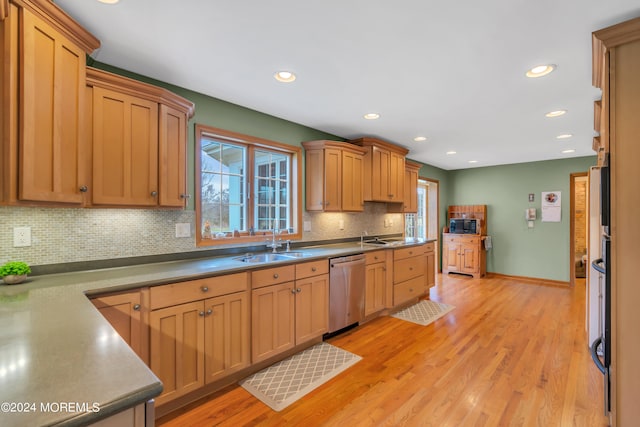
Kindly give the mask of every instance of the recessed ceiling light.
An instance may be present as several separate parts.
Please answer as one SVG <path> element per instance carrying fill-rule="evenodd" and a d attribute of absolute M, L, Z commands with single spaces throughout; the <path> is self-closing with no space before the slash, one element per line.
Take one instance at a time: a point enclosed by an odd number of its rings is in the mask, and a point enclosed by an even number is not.
<path fill-rule="evenodd" d="M 282 70 L 275 73 L 274 76 L 275 79 L 281 82 L 288 83 L 292 82 L 296 80 L 296 75 L 289 71 Z"/>
<path fill-rule="evenodd" d="M 418 142 L 425 141 L 427 138 L 423 136 L 419 136 L 414 138 L 414 141 Z"/>
<path fill-rule="evenodd" d="M 368 120 L 374 120 L 379 118 L 381 116 L 377 113 L 368 113 L 363 116 L 363 117 Z"/>
<path fill-rule="evenodd" d="M 119 0 L 97 0 L 100 2 L 106 4 L 115 4 L 119 2 Z"/>
<path fill-rule="evenodd" d="M 570 134 L 561 134 L 556 136 L 556 139 L 567 139 L 572 137 L 574 135 Z"/>
<path fill-rule="evenodd" d="M 555 70 L 556 66 L 555 64 L 550 64 L 546 65 L 539 65 L 534 67 L 526 72 L 526 76 L 531 78 L 535 78 L 544 76 L 550 73 Z"/>
<path fill-rule="evenodd" d="M 446 154 L 449 155 L 453 155 L 457 153 L 456 151 L 447 151 Z"/>
<path fill-rule="evenodd" d="M 469 160 L 468 163 L 472 163 L 471 164 L 479 162 L 476 160 Z"/>
<path fill-rule="evenodd" d="M 565 154 L 573 153 L 577 150 L 573 149 L 566 149 L 568 150 L 563 150 L 562 153 Z"/>
<path fill-rule="evenodd" d="M 554 110 L 556 111 L 552 111 L 545 114 L 545 116 L 551 118 L 561 116 L 567 113 L 567 110 Z"/>

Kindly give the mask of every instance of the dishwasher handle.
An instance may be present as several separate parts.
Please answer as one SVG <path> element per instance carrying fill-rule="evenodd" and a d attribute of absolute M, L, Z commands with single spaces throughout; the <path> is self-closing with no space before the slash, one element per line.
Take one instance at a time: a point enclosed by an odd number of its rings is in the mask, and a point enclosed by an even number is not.
<path fill-rule="evenodd" d="M 333 267 L 338 267 L 343 268 L 364 263 L 365 259 L 364 255 L 357 256 L 352 256 L 348 257 L 336 258 L 330 260 L 330 265 L 333 269 Z"/>

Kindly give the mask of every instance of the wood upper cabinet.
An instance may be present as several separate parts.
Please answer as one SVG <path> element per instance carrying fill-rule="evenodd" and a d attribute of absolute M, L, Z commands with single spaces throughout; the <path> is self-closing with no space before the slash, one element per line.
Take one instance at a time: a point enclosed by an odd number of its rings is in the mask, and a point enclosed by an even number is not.
<path fill-rule="evenodd" d="M 143 304 L 143 296 L 149 291 L 146 289 L 129 292 L 92 297 L 91 301 L 98 310 L 113 327 L 118 333 L 145 363 L 149 364 L 149 349 L 148 345 L 149 333 L 146 304 Z"/>
<path fill-rule="evenodd" d="M 305 149 L 306 191 L 306 210 L 311 211 L 340 212 L 338 211 L 360 211 L 364 210 L 363 199 L 363 158 L 364 150 L 352 144 L 335 141 L 318 140 L 301 143 Z"/>
<path fill-rule="evenodd" d="M 349 141 L 366 149 L 364 157 L 364 201 L 372 201 L 398 203 L 404 202 L 405 164 L 405 157 L 408 152 L 406 149 L 374 138 L 358 138 L 360 139 Z"/>
<path fill-rule="evenodd" d="M 3 62 L 0 74 L 5 94 L 2 98 L 1 139 L 2 162 L 0 199 L 11 204 L 49 204 L 80 206 L 83 202 L 82 189 L 88 186 L 86 172 L 87 153 L 84 146 L 86 56 L 100 46 L 99 41 L 83 29 L 50 1 L 38 0 L 24 0 L 3 6 L 7 17 L 0 22 L 0 44 L 3 50 Z"/>
<path fill-rule="evenodd" d="M 418 213 L 418 186 L 419 172 L 421 165 L 418 163 L 407 161 L 405 162 L 404 201 L 404 213 Z"/>
<path fill-rule="evenodd" d="M 87 81 L 91 98 L 91 133 L 93 157 L 91 200 L 93 205 L 106 205 L 152 207 L 184 207 L 188 196 L 186 188 L 187 120 L 194 113 L 192 103 L 163 89 L 99 70 L 88 68 Z"/>

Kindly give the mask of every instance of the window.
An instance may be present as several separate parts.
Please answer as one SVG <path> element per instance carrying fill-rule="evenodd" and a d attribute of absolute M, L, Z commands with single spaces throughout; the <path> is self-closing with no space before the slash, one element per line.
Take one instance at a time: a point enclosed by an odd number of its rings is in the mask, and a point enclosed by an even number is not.
<path fill-rule="evenodd" d="M 196 142 L 199 149 L 196 161 L 196 221 L 198 225 L 197 242 L 199 246 L 245 242 L 264 241 L 265 236 L 271 236 L 273 230 L 289 239 L 302 238 L 298 223 L 301 216 L 301 204 L 299 192 L 301 180 L 301 171 L 299 165 L 301 148 L 205 126 L 196 125 Z"/>

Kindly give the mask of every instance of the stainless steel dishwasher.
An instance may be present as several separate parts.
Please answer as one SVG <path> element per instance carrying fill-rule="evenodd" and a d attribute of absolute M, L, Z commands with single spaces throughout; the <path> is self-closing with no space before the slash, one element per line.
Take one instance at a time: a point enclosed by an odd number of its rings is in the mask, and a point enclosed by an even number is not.
<path fill-rule="evenodd" d="M 364 316 L 365 276 L 365 258 L 364 254 L 359 254 L 355 255 L 330 259 L 330 280 L 329 303 L 329 334 L 361 321 Z"/>

